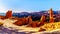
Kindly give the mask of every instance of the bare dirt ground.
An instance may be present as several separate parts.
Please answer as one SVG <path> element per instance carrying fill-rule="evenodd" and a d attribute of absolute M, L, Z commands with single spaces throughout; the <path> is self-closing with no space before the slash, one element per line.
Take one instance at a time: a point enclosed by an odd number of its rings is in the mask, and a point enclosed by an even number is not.
<path fill-rule="evenodd" d="M 0 18 L 0 22 L 4 23 L 3 26 L 4 27 L 8 29 L 9 30 L 15 30 L 21 33 L 22 32 L 26 32 L 22 34 L 60 34 L 60 30 L 59 29 L 55 31 L 52 32 L 48 31 L 42 32 L 38 32 L 39 28 L 34 28 L 26 27 L 26 25 L 24 26 L 25 25 L 21 26 L 17 26 L 11 23 L 13 23 L 18 20 L 13 20 L 9 19 L 1 20 Z M 1 27 L 0 29 L 1 31 Z"/>

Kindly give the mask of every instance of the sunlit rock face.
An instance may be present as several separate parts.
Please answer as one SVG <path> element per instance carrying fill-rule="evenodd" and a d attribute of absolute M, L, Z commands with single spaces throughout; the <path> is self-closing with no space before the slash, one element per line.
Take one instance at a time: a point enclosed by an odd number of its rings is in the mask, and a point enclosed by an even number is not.
<path fill-rule="evenodd" d="M 40 25 L 44 25 L 46 18 L 43 14 L 40 20 Z"/>
<path fill-rule="evenodd" d="M 53 14 L 52 7 L 49 11 L 50 17 L 50 21 L 48 22 L 54 22 Z"/>
<path fill-rule="evenodd" d="M 29 24 L 33 23 L 32 22 L 32 17 L 30 16 L 28 16 L 29 20 Z"/>
<path fill-rule="evenodd" d="M 26 19 L 25 17 L 25 23 L 28 24 L 28 18 L 29 20 L 28 16 Z"/>
<path fill-rule="evenodd" d="M 7 12 L 5 17 L 8 18 L 12 17 L 12 10 L 8 10 L 8 12 Z"/>

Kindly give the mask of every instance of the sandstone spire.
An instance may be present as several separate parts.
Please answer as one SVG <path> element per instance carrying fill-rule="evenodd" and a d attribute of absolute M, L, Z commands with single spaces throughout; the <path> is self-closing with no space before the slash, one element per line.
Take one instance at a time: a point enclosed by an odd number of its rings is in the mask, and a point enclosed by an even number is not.
<path fill-rule="evenodd" d="M 52 7 L 49 11 L 50 17 L 50 21 L 48 22 L 54 22 L 53 13 Z"/>
<path fill-rule="evenodd" d="M 8 10 L 8 12 L 6 14 L 6 18 L 8 18 L 12 17 L 12 10 Z"/>
<path fill-rule="evenodd" d="M 33 22 L 32 24 L 33 20 L 32 22 L 32 17 L 30 16 L 26 17 L 28 18 L 28 27 L 32 26 Z"/>
<path fill-rule="evenodd" d="M 29 20 L 29 24 L 33 23 L 32 22 L 32 17 L 30 16 L 28 16 Z"/>

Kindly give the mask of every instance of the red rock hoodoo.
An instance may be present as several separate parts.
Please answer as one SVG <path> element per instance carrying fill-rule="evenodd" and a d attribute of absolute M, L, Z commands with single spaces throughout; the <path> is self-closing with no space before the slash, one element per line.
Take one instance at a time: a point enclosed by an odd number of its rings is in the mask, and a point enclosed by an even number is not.
<path fill-rule="evenodd" d="M 8 12 L 7 12 L 5 17 L 8 18 L 12 17 L 12 10 L 8 10 Z"/>

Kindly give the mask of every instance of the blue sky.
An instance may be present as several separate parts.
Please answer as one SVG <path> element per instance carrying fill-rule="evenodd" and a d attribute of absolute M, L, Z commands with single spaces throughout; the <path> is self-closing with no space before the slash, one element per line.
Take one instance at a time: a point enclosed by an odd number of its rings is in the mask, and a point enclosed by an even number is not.
<path fill-rule="evenodd" d="M 60 0 L 0 0 L 0 12 L 6 12 L 6 11 L 11 9 L 13 12 L 25 12 L 23 11 L 28 12 L 37 12 L 43 10 L 49 10 L 51 8 L 54 10 L 60 10 Z"/>

